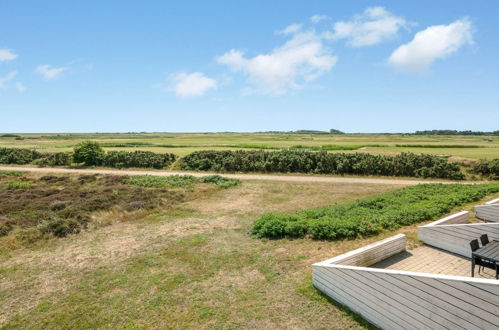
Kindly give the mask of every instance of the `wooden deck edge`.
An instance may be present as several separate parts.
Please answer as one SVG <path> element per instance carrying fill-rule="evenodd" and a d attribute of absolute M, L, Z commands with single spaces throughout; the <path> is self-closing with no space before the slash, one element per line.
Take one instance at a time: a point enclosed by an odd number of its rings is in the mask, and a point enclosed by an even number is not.
<path fill-rule="evenodd" d="M 464 224 L 468 223 L 469 216 L 470 212 L 468 211 L 462 211 L 448 216 L 444 218 L 438 220 L 426 225 L 419 227 L 428 227 L 447 224 Z"/>
<path fill-rule="evenodd" d="M 398 234 L 391 237 L 340 255 L 315 264 L 313 265 L 343 264 L 349 264 L 353 261 L 358 266 L 369 266 L 392 256 L 401 252 L 405 251 L 406 241 L 406 236 L 403 234 Z"/>
<path fill-rule="evenodd" d="M 496 198 L 496 199 L 486 202 L 485 205 L 499 204 L 499 198 Z"/>

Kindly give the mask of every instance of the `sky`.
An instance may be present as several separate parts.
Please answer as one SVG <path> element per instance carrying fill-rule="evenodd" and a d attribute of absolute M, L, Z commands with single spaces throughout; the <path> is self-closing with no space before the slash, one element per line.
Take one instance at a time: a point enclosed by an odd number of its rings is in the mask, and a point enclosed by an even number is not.
<path fill-rule="evenodd" d="M 53 1 L 0 0 L 0 132 L 223 132 L 286 131 L 302 129 L 328 130 L 333 128 L 348 132 L 407 132 L 430 129 L 446 129 L 491 131 L 499 129 L 499 2 L 454 0 L 426 1 L 334 1 L 330 0 L 174 1 Z"/>

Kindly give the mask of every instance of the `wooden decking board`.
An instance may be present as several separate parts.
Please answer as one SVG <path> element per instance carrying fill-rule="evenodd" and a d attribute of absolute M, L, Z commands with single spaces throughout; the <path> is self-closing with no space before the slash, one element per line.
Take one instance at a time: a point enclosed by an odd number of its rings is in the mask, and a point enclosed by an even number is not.
<path fill-rule="evenodd" d="M 374 268 L 391 269 L 427 273 L 441 274 L 459 276 L 471 276 L 471 263 L 470 259 L 435 248 L 427 246 L 422 246 L 409 251 L 403 252 L 370 266 Z M 475 277 L 491 279 L 495 279 L 495 274 L 494 270 L 486 269 L 478 275 L 478 265 L 475 269 Z"/>

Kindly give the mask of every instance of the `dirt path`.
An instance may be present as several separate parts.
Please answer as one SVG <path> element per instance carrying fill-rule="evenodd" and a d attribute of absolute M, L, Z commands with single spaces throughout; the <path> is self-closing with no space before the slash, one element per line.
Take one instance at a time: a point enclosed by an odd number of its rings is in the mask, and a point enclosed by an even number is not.
<path fill-rule="evenodd" d="M 230 174 L 203 172 L 162 171 L 154 170 L 130 170 L 108 169 L 79 169 L 57 168 L 24 167 L 4 166 L 0 166 L 0 170 L 10 170 L 45 173 L 83 173 L 121 175 L 149 175 L 160 176 L 183 175 L 190 175 L 200 177 L 215 174 L 219 174 L 229 178 L 233 178 L 243 180 L 263 180 L 276 181 L 299 182 L 312 182 L 335 183 L 355 183 L 378 184 L 413 185 L 424 183 L 462 183 L 469 184 L 472 182 L 460 182 L 420 180 L 400 179 L 393 179 L 362 177 L 334 177 L 318 176 L 296 175 L 283 175 L 261 174 Z"/>

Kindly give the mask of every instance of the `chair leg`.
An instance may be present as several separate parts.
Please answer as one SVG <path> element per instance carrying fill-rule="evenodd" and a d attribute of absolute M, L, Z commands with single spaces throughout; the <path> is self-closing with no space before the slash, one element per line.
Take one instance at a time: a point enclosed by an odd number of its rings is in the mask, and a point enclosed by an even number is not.
<path fill-rule="evenodd" d="M 474 277 L 474 273 L 475 263 L 474 257 L 472 260 L 471 269 L 471 276 Z"/>

